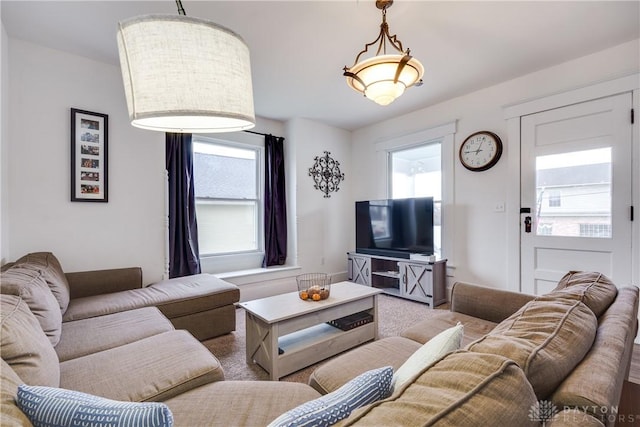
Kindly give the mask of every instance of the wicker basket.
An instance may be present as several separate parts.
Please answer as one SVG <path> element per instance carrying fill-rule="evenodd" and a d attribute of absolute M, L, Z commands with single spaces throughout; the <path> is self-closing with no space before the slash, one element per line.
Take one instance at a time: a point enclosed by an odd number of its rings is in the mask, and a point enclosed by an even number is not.
<path fill-rule="evenodd" d="M 296 278 L 298 289 L 298 293 L 301 299 L 312 301 L 320 301 L 328 298 L 330 294 L 330 283 L 331 279 L 329 275 L 325 273 L 308 273 L 296 276 Z"/>

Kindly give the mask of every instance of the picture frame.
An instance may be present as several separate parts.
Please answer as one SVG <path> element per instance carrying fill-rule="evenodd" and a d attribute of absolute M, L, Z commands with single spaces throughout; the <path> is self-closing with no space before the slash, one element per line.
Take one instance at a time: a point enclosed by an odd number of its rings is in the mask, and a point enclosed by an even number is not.
<path fill-rule="evenodd" d="M 71 202 L 108 202 L 108 115 L 94 112 L 71 108 Z"/>

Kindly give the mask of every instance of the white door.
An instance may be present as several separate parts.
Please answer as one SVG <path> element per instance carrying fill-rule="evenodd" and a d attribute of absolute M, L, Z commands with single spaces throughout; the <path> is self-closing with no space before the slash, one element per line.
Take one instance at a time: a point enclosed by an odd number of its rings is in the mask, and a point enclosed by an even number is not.
<path fill-rule="evenodd" d="M 632 103 L 631 92 L 521 117 L 521 290 L 526 293 L 541 294 L 553 289 L 561 277 L 569 270 L 598 271 L 606 275 L 619 285 L 630 284 L 632 271 L 631 265 L 632 135 L 631 113 Z"/>

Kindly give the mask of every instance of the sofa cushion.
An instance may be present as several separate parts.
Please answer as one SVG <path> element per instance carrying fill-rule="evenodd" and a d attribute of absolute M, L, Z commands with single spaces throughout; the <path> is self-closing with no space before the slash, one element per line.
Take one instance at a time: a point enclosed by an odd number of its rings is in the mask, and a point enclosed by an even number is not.
<path fill-rule="evenodd" d="M 32 425 L 27 417 L 16 404 L 17 390 L 19 385 L 24 383 L 13 370 L 4 360 L 0 359 L 0 421 L 3 426 L 20 426 L 29 427 Z"/>
<path fill-rule="evenodd" d="M 68 281 L 62 268 L 57 258 L 51 252 L 39 252 L 28 254 L 15 261 L 15 265 L 24 268 L 40 271 L 51 290 L 59 305 L 62 314 L 65 312 L 68 306 L 70 299 L 70 290 Z"/>
<path fill-rule="evenodd" d="M 60 363 L 60 387 L 74 390 L 115 400 L 130 401 L 160 401 L 207 383 L 223 380 L 224 376 L 220 363 L 205 347 L 186 331 L 178 330 L 156 335 L 128 344 Z"/>
<path fill-rule="evenodd" d="M 0 295 L 0 352 L 2 358 L 26 384 L 59 387 L 60 376 L 59 362 L 56 354 L 49 340 L 44 333 L 35 317 L 21 297 L 12 295 Z"/>
<path fill-rule="evenodd" d="M 265 426 L 281 414 L 305 402 L 320 397 L 319 393 L 307 385 L 299 383 L 282 381 L 218 381 L 186 392 L 164 401 L 173 413 L 175 426 L 205 426 L 209 427 L 250 426 Z"/>
<path fill-rule="evenodd" d="M 283 414 L 267 426 L 270 427 L 286 427 L 303 426 L 328 427 L 349 416 L 353 410 L 387 397 L 391 394 L 392 387 L 393 369 L 389 366 L 368 371 L 360 375 L 333 392 L 303 404 Z"/>
<path fill-rule="evenodd" d="M 387 399 L 376 402 L 353 412 L 350 417 L 335 425 L 340 426 L 389 426 L 406 425 L 466 427 L 489 426 L 516 426 L 539 425 L 528 418 L 529 411 L 536 402 L 536 396 L 520 368 L 513 361 L 498 355 L 458 351 L 448 355 L 417 375 L 402 388 L 395 390 L 392 396 Z"/>
<path fill-rule="evenodd" d="M 620 374 L 627 371 L 634 347 L 633 338 L 635 334 L 635 328 L 629 326 L 635 324 L 638 311 L 638 297 L 639 291 L 637 287 L 624 287 L 619 289 L 617 298 L 609 308 L 599 319 L 599 324 L 593 346 L 584 358 L 557 388 L 551 398 L 557 407 L 578 407 L 585 411 L 589 414 L 606 422 L 611 408 L 618 405 L 626 375 Z"/>
<path fill-rule="evenodd" d="M 173 330 L 173 324 L 155 307 L 146 307 L 112 314 L 63 323 L 61 338 L 55 349 L 60 361 L 72 359 L 127 344 L 155 335 Z"/>
<path fill-rule="evenodd" d="M 436 309 L 429 312 L 428 318 L 419 321 L 402 332 L 401 336 L 408 338 L 423 344 L 427 342 L 442 331 L 455 326 L 460 322 L 464 327 L 464 334 L 462 342 L 463 347 L 478 339 L 490 332 L 498 324 L 493 322 L 456 312 Z"/>
<path fill-rule="evenodd" d="M 406 362 L 398 369 L 394 372 L 393 387 L 401 387 L 417 373 L 422 371 L 427 367 L 431 365 L 444 356 L 460 348 L 460 346 L 464 330 L 462 324 L 457 325 L 442 332 L 430 340 L 408 358 Z"/>
<path fill-rule="evenodd" d="M 598 318 L 602 315 L 615 299 L 618 291 L 616 286 L 611 280 L 601 273 L 595 272 L 591 272 L 569 271 L 559 282 L 556 288 L 545 296 L 552 298 L 567 298 L 580 301 L 589 307 Z"/>
<path fill-rule="evenodd" d="M 329 360 L 313 371 L 308 383 L 320 393 L 324 394 L 334 391 L 355 377 L 369 370 L 389 365 L 397 369 L 416 351 L 420 348 L 421 344 L 406 338 L 398 337 L 388 337 L 364 345 Z"/>
<path fill-rule="evenodd" d="M 597 326 L 597 319 L 591 310 L 581 302 L 562 299 L 549 299 L 545 297 L 540 297 L 528 303 L 518 311 L 501 323 L 490 333 L 469 345 L 467 349 L 474 352 L 499 354 L 515 361 L 522 369 L 531 383 L 539 399 L 544 399 L 553 391 L 583 358 L 593 343 Z"/>
<path fill-rule="evenodd" d="M 65 321 L 76 320 L 150 306 L 157 306 L 162 313 L 170 319 L 232 304 L 239 301 L 239 290 L 237 286 L 217 278 L 209 274 L 200 274 L 161 281 L 144 288 L 72 299 L 64 316 Z"/>
<path fill-rule="evenodd" d="M 56 345 L 60 339 L 62 320 L 62 316 L 58 302 L 51 291 L 45 279 L 42 271 L 23 267 L 16 265 L 1 274 L 0 287 L 2 294 L 19 295 L 26 303 L 37 319 L 52 345 Z"/>
<path fill-rule="evenodd" d="M 17 398 L 18 405 L 36 427 L 43 426 L 62 425 L 75 426 L 88 425 L 122 427 L 171 427 L 173 423 L 172 414 L 166 405 L 154 402 L 136 403 L 115 401 L 75 391 L 57 388 L 21 385 L 18 389 Z"/>

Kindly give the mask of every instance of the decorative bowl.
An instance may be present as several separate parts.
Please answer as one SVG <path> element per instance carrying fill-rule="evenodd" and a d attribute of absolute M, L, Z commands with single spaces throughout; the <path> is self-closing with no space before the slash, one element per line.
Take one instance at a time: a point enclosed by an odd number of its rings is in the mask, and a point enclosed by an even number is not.
<path fill-rule="evenodd" d="M 323 300 L 328 298 L 330 294 L 330 275 L 323 273 L 305 273 L 307 274 L 298 275 L 296 278 L 298 289 L 298 295 L 302 300 L 315 301 Z"/>

